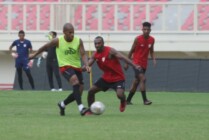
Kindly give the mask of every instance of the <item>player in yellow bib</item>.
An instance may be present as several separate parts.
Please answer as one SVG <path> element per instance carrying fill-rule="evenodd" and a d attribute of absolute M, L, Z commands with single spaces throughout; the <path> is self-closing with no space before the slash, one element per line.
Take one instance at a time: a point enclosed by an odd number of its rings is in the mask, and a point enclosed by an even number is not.
<path fill-rule="evenodd" d="M 60 111 L 60 115 L 63 116 L 65 115 L 65 106 L 72 102 L 76 100 L 78 107 L 79 110 L 81 115 L 87 115 L 89 112 L 89 110 L 83 106 L 81 98 L 80 85 L 83 85 L 83 78 L 82 74 L 81 61 L 80 59 L 82 59 L 84 66 L 87 70 L 87 72 L 90 72 L 90 69 L 88 65 L 88 62 L 84 47 L 83 42 L 79 37 L 75 36 L 74 35 L 74 28 L 72 24 L 70 23 L 66 23 L 63 27 L 63 31 L 64 35 L 61 36 L 52 40 L 46 44 L 39 48 L 37 52 L 31 55 L 30 54 L 30 59 L 34 58 L 39 54 L 45 50 L 47 48 L 57 46 L 56 51 L 58 62 L 59 67 L 62 74 L 69 82 L 73 87 L 73 93 L 69 95 L 66 99 L 58 103 L 58 104 Z"/>

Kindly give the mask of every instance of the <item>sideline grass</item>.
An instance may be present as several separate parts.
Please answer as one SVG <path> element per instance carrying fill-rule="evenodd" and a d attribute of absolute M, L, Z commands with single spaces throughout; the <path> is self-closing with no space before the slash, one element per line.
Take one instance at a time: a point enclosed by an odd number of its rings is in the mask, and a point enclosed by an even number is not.
<path fill-rule="evenodd" d="M 139 94 L 135 95 L 132 106 L 128 106 L 126 111 L 123 114 L 118 111 L 119 103 L 114 93 L 110 91 L 106 93 L 97 94 L 96 99 L 102 101 L 106 106 L 106 110 L 104 114 L 99 116 L 94 116 L 80 117 L 76 104 L 69 105 L 66 110 L 66 116 L 62 117 L 58 115 L 58 111 L 57 102 L 65 98 L 69 92 L 28 91 L 0 91 L 0 140 L 58 140 L 135 140 L 198 140 L 205 140 L 209 138 L 209 94 L 205 93 L 149 93 L 148 96 L 154 103 L 150 106 L 146 106 L 142 105 L 141 97 Z M 83 93 L 83 101 L 86 106 L 86 92 Z"/>

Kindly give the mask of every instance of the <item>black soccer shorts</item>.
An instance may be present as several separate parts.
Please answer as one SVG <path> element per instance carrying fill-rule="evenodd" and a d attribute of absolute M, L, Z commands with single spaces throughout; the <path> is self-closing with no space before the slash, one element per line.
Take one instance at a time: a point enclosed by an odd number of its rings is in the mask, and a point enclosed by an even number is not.
<path fill-rule="evenodd" d="M 62 73 L 62 74 L 68 82 L 70 78 L 71 78 L 75 73 L 78 78 L 80 84 L 84 84 L 83 81 L 83 76 L 82 72 L 77 71 L 72 68 L 69 68 Z"/>
<path fill-rule="evenodd" d="M 114 82 L 110 83 L 105 81 L 101 78 L 100 78 L 93 84 L 96 86 L 99 88 L 100 88 L 104 91 L 106 91 L 110 88 L 115 90 L 116 91 L 118 89 L 124 89 L 125 91 L 125 80 Z"/>

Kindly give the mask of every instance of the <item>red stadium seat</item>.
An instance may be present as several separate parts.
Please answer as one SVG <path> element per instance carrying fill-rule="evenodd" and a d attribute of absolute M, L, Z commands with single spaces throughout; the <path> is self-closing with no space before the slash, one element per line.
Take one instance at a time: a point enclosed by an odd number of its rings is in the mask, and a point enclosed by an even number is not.
<path fill-rule="evenodd" d="M 198 24 L 197 26 L 199 30 L 208 30 L 209 26 L 208 20 L 209 16 L 209 5 L 198 5 Z M 181 28 L 183 29 L 181 30 L 192 30 L 194 28 L 193 25 L 194 13 L 192 10 L 192 12 L 188 17 L 184 23 Z M 209 1 L 205 0 L 201 0 L 201 2 L 209 2 Z"/>
<path fill-rule="evenodd" d="M 23 29 L 23 5 L 13 5 L 12 8 L 12 30 L 19 30 Z"/>
<path fill-rule="evenodd" d="M 7 28 L 7 22 L 8 24 L 7 19 L 7 12 L 8 10 L 7 6 L 3 5 L 0 5 L 0 18 L 1 16 L 0 25 L 0 30 L 6 30 Z"/>
<path fill-rule="evenodd" d="M 26 24 L 26 29 L 29 30 L 36 30 L 37 29 L 36 24 L 37 19 L 36 16 L 37 10 L 36 5 L 27 5 L 26 10 L 27 15 L 26 19 L 27 17 Z"/>

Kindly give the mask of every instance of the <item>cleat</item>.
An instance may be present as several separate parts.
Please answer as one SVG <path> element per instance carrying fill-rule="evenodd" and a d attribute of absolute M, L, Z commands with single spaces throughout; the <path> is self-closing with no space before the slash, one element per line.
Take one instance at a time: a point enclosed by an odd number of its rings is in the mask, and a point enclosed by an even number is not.
<path fill-rule="evenodd" d="M 151 105 L 153 103 L 151 101 L 147 100 L 145 102 L 144 100 L 144 105 Z"/>
<path fill-rule="evenodd" d="M 81 113 L 80 111 L 81 116 L 85 116 L 88 111 L 89 113 L 89 109 L 84 107 L 81 111 Z"/>
<path fill-rule="evenodd" d="M 52 88 L 54 89 L 51 89 L 52 92 L 56 91 L 56 89 Z"/>
<path fill-rule="evenodd" d="M 60 110 L 60 114 L 61 116 L 65 116 L 65 108 L 61 106 L 61 103 L 59 101 L 58 106 Z"/>
<path fill-rule="evenodd" d="M 61 88 L 58 89 L 59 93 L 60 92 L 64 90 Z"/>
<path fill-rule="evenodd" d="M 85 114 L 85 116 L 93 115 L 93 114 L 89 109 Z"/>
<path fill-rule="evenodd" d="M 125 103 L 128 105 L 133 105 L 133 103 L 128 101 Z"/>
<path fill-rule="evenodd" d="M 126 101 L 122 101 L 124 102 L 121 102 L 120 107 L 120 112 L 124 112 L 126 107 L 126 103 L 127 105 Z"/>
<path fill-rule="evenodd" d="M 89 109 L 84 107 L 80 113 L 82 117 L 83 116 L 92 115 L 93 114 Z"/>

